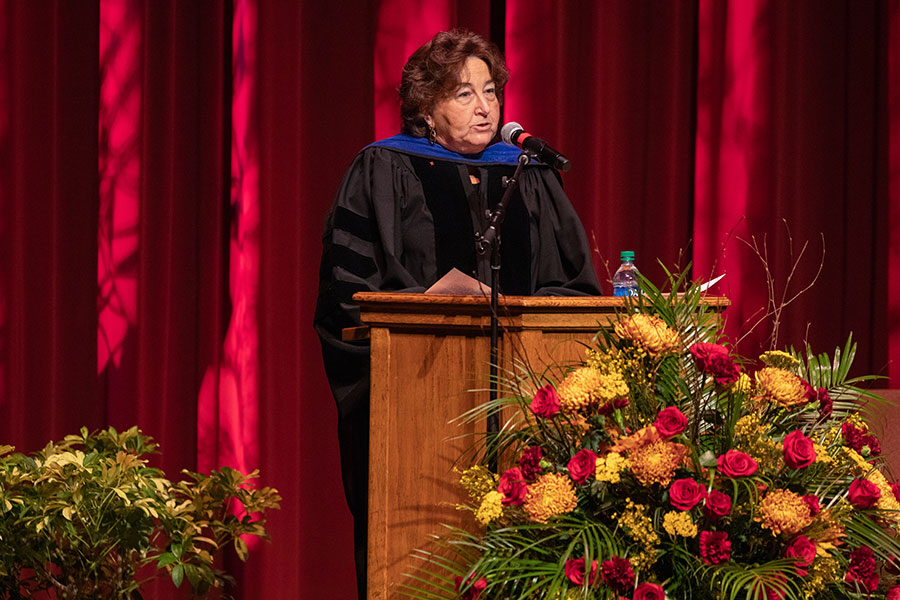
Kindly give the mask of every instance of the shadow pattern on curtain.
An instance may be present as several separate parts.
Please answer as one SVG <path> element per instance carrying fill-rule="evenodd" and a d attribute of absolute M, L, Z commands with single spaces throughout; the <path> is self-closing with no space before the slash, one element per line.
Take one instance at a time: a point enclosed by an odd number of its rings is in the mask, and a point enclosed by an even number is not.
<path fill-rule="evenodd" d="M 860 345 L 859 372 L 892 373 L 895 388 L 900 367 L 900 169 L 898 92 L 900 0 L 780 3 L 770 0 L 659 2 L 636 0 L 587 3 L 516 0 L 365 0 L 348 9 L 342 2 L 253 0 L 194 3 L 171 0 L 88 0 L 68 2 L 0 0 L 0 412 L 0 441 L 29 452 L 80 427 L 139 425 L 162 445 L 159 463 L 168 473 L 226 463 L 261 469 L 264 483 L 279 488 L 286 501 L 271 517 L 272 544 L 262 544 L 238 572 L 241 598 L 353 597 L 352 532 L 340 485 L 335 413 L 312 324 L 323 221 L 344 171 L 360 147 L 396 131 L 398 74 L 410 51 L 440 28 L 463 26 L 485 34 L 500 32 L 512 73 L 504 114 L 567 153 L 574 166 L 563 182 L 594 242 L 601 280 L 624 248 L 637 251 L 639 267 L 658 282 L 657 257 L 667 265 L 694 263 L 695 277 L 727 272 L 719 291 L 732 297 L 728 332 L 738 338 L 766 301 L 763 274 L 748 242 L 764 243 L 775 280 L 783 283 L 805 241 L 810 244 L 794 277 L 795 286 L 813 279 L 825 237 L 825 260 L 816 285 L 785 312 L 779 342 L 829 350 L 852 330 Z M 754 333 L 741 349 L 750 357 L 769 340 Z"/>

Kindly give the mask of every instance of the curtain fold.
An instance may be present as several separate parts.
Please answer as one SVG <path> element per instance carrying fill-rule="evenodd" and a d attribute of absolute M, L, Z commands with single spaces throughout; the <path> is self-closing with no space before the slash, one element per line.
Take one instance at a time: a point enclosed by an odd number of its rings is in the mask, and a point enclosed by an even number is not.
<path fill-rule="evenodd" d="M 438 29 L 460 26 L 488 35 L 500 31 L 511 72 L 504 113 L 567 154 L 574 166 L 562 180 L 592 239 L 601 280 L 616 266 L 620 249 L 636 250 L 639 267 L 655 281 L 663 280 L 657 257 L 668 266 L 693 262 L 695 278 L 728 272 L 718 291 L 730 296 L 729 334 L 740 337 L 766 304 L 765 276 L 749 243 L 764 248 L 773 275 L 782 285 L 804 243 L 809 242 L 790 289 L 801 287 L 818 271 L 823 233 L 826 254 L 817 284 L 784 312 L 779 342 L 829 351 L 852 330 L 860 348 L 855 371 L 892 375 L 883 385 L 900 386 L 900 99 L 900 0 L 793 2 L 754 0 L 535 2 L 527 0 L 364 0 L 357 2 L 242 0 L 195 3 L 172 0 L 0 1 L 0 413 L 0 441 L 30 452 L 79 428 L 138 425 L 162 445 L 156 462 L 175 478 L 181 468 L 260 467 L 263 484 L 279 488 L 285 500 L 268 518 L 272 541 L 254 548 L 246 565 L 225 559 L 238 578 L 237 598 L 354 597 L 351 522 L 340 485 L 336 416 L 312 325 L 324 218 L 344 172 L 359 148 L 399 130 L 397 84 L 407 55 Z M 769 342 L 759 329 L 740 348 L 749 356 Z M 162 582 L 145 597 L 171 597 L 171 586 Z"/>
<path fill-rule="evenodd" d="M 900 81 L 900 0 L 890 0 L 888 23 L 888 42 L 882 42 L 888 45 L 888 81 L 889 95 L 887 107 L 889 124 L 889 184 L 888 195 L 889 201 L 888 232 L 890 247 L 888 251 L 889 261 L 887 276 L 888 287 L 887 329 L 889 340 L 889 356 L 890 363 L 888 372 L 892 387 L 900 387 L 900 87 L 896 82 Z"/>
<path fill-rule="evenodd" d="M 53 438 L 70 433 L 73 423 L 97 427 L 105 421 L 105 405 L 98 396 L 95 346 L 97 315 L 95 284 L 97 269 L 96 237 L 99 190 L 97 135 L 99 28 L 99 13 L 96 3 L 9 2 L 4 5 L 5 87 L 3 163 L 0 196 L 0 226 L 4 234 L 2 242 L 3 337 L 5 393 L 0 400 L 0 437 L 18 446 L 35 450 Z"/>
<path fill-rule="evenodd" d="M 339 4 L 305 0 L 293 3 L 261 0 L 258 4 L 258 52 L 260 235 L 259 345 L 260 349 L 260 466 L 264 483 L 278 488 L 284 499 L 281 509 L 268 516 L 272 542 L 261 546 L 244 567 L 241 585 L 248 598 L 355 597 L 351 522 L 341 486 L 335 407 L 324 374 L 317 337 L 312 327 L 324 217 L 343 174 L 356 152 L 372 140 L 374 129 L 374 47 L 378 2 L 358 2 L 350 12 Z"/>
<path fill-rule="evenodd" d="M 618 266 L 620 250 L 635 250 L 639 268 L 657 281 L 662 277 L 657 258 L 670 267 L 689 250 L 692 193 L 694 61 L 697 14 L 693 2 L 658 3 L 650 1 L 581 3 L 536 3 L 525 0 L 509 0 L 506 4 L 506 57 L 512 75 L 506 91 L 505 120 L 518 121 L 530 132 L 549 141 L 572 160 L 572 170 L 563 176 L 566 191 L 579 213 L 596 253 L 594 257 L 605 293 L 612 293 L 609 279 Z"/>
<path fill-rule="evenodd" d="M 222 240 L 227 238 L 226 206 L 228 178 L 226 108 L 231 101 L 223 94 L 227 59 L 221 52 L 230 28 L 230 16 L 220 3 L 153 2 L 142 3 L 140 34 L 142 38 L 140 172 L 137 214 L 138 250 L 129 258 L 136 263 L 137 293 L 136 318 L 125 336 L 120 366 L 108 365 L 106 376 L 109 388 L 110 423 L 122 428 L 137 423 L 163 447 L 161 465 L 173 477 L 182 468 L 197 468 L 197 392 L 205 369 L 218 359 L 228 298 L 223 296 L 227 250 Z"/>
<path fill-rule="evenodd" d="M 383 0 L 378 3 L 374 53 L 375 83 L 375 130 L 374 139 L 382 139 L 400 132 L 399 98 L 397 93 L 400 83 L 401 69 L 411 54 L 437 32 L 458 27 L 474 31 L 486 38 L 490 35 L 490 3 L 476 0 L 433 0 L 427 3 L 416 0 Z"/>
<path fill-rule="evenodd" d="M 728 273 L 720 288 L 735 302 L 727 316 L 731 339 L 739 339 L 766 313 L 768 296 L 764 260 L 775 283 L 771 292 L 777 302 L 791 298 L 813 281 L 817 282 L 780 315 L 779 337 L 771 340 L 769 323 L 762 324 L 745 338 L 742 351 L 751 358 L 774 343 L 802 348 L 807 341 L 818 351 L 829 351 L 853 331 L 859 344 L 857 370 L 884 374 L 887 361 L 885 310 L 888 237 L 886 226 L 887 207 L 886 96 L 886 71 L 882 62 L 886 18 L 885 3 L 834 2 L 826 6 L 802 2 L 785 4 L 766 0 L 719 2 L 700 0 L 700 12 L 695 234 L 695 274 Z"/>

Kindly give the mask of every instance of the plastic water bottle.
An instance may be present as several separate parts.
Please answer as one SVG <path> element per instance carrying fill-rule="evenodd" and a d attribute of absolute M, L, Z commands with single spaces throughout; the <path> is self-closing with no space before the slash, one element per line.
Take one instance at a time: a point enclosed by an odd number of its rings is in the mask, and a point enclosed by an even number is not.
<path fill-rule="evenodd" d="M 637 270 L 634 264 L 634 251 L 622 251 L 620 254 L 621 264 L 615 273 L 612 280 L 614 296 L 634 296 L 638 294 Z"/>

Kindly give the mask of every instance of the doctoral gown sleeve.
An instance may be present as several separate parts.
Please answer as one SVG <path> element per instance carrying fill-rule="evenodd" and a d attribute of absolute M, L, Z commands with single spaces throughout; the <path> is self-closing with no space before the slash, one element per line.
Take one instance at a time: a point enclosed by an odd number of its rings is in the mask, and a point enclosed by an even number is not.
<path fill-rule="evenodd" d="M 416 182 L 407 169 L 402 168 L 394 153 L 384 149 L 369 148 L 358 155 L 345 176 L 325 223 L 318 295 L 314 324 L 320 338 L 326 373 L 341 415 L 348 415 L 368 399 L 369 387 L 369 342 L 348 342 L 342 340 L 342 329 L 361 325 L 359 307 L 352 300 L 353 293 L 364 291 L 425 291 L 400 263 L 398 254 L 402 252 L 403 240 L 400 234 L 400 218 L 406 195 L 415 192 Z"/>
<path fill-rule="evenodd" d="M 530 206 L 528 211 L 538 216 L 532 230 L 532 247 L 537 249 L 533 262 L 533 287 L 535 295 L 600 295 L 601 291 L 591 258 L 591 250 L 582 224 L 564 190 L 556 172 L 548 167 L 539 166 L 527 170 L 521 182 L 522 196 Z"/>

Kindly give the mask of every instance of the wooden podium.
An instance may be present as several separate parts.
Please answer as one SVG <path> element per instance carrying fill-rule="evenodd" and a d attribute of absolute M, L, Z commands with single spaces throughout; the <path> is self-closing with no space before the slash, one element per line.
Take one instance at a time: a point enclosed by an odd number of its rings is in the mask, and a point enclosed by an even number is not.
<path fill-rule="evenodd" d="M 488 399 L 490 342 L 490 306 L 487 297 L 383 293 L 358 293 L 353 297 L 360 304 L 362 321 L 368 326 L 371 343 L 371 389 L 369 462 L 368 595 L 369 600 L 393 600 L 400 597 L 394 590 L 416 566 L 410 551 L 428 546 L 430 536 L 442 530 L 441 523 L 467 527 L 474 522 L 470 513 L 454 509 L 466 499 L 452 467 L 472 444 L 476 426 L 461 427 L 449 422 Z M 615 312 L 623 307 L 622 298 L 606 297 L 505 297 L 500 299 L 500 365 L 511 365 L 510 358 L 527 360 L 537 370 L 552 362 L 577 360 L 584 357 L 584 348 L 600 327 L 609 325 Z M 727 298 L 707 298 L 703 303 L 718 311 L 728 305 Z"/>

